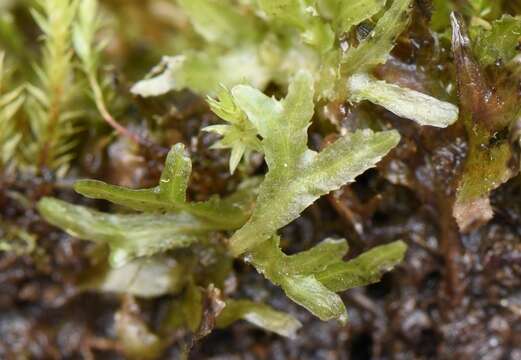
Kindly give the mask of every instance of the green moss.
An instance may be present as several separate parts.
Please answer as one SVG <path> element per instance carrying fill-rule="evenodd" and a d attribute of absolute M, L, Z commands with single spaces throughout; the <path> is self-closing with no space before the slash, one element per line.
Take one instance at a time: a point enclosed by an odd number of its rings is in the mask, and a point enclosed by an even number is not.
<path fill-rule="evenodd" d="M 172 334 L 183 333 L 187 347 L 216 327 L 225 327 L 240 319 L 283 336 L 294 337 L 301 324 L 292 316 L 258 302 L 234 298 L 236 289 L 226 289 L 226 281 L 237 275 L 232 264 L 241 261 L 253 267 L 295 302 L 322 320 L 347 320 L 347 311 L 339 292 L 374 283 L 403 260 L 407 246 L 396 238 L 347 261 L 348 241 L 328 238 L 305 251 L 287 256 L 280 247 L 281 230 L 296 220 L 320 198 L 355 181 L 363 172 L 375 167 L 400 144 L 401 134 L 392 125 L 421 137 L 425 132 L 420 125 L 466 131 L 468 148 L 452 210 L 462 229 L 472 229 L 492 217 L 489 194 L 517 173 L 514 126 L 519 116 L 518 82 L 521 23 L 519 16 L 503 15 L 502 3 L 483 0 L 463 2 L 433 1 L 432 17 L 412 18 L 424 10 L 413 0 L 260 0 L 256 1 L 180 0 L 161 4 L 165 19 L 151 21 L 137 4 L 107 4 L 91 0 L 38 0 L 34 8 L 14 1 L 10 12 L 0 15 L 0 172 L 11 180 L 36 175 L 42 185 L 37 194 L 39 215 L 72 236 L 94 242 L 100 258 L 88 255 L 90 266 L 77 285 L 82 290 L 124 294 L 127 306 L 117 313 L 115 331 L 128 357 L 145 358 L 159 357 Z M 82 164 L 102 158 L 116 142 L 127 146 L 126 159 L 157 170 L 158 186 L 137 189 L 97 180 L 76 180 L 85 173 L 117 184 L 118 170 L 106 177 L 99 168 L 88 169 Z M 446 79 L 402 79 L 393 72 L 392 63 L 401 56 L 409 60 L 417 54 L 402 55 L 402 48 L 428 33 L 432 52 L 443 62 Z M 35 250 L 36 234 L 3 220 L 1 250 L 25 255 Z M 132 298 L 165 298 L 169 314 L 153 327 L 140 317 Z M 229 173 L 205 174 L 210 162 L 205 148 L 230 150 Z M 338 131 L 333 134 L 314 129 L 327 107 L 341 102 L 348 111 L 327 124 Z M 17 17 L 21 9 L 35 18 L 31 26 L 41 34 L 37 43 L 25 38 Z M 402 63 L 399 74 L 431 72 L 430 65 Z M 67 177 L 74 181 L 73 190 L 89 199 L 109 201 L 98 210 L 99 202 L 81 200 L 71 195 Z M 177 132 L 177 118 L 196 120 L 184 134 Z M 124 70 L 131 80 L 144 78 L 134 83 L 105 69 L 113 65 Z M 455 103 L 457 84 L 459 104 L 442 101 L 428 93 L 435 86 L 441 96 Z M 464 15 L 452 14 L 452 59 L 447 56 L 452 10 Z M 150 32 L 148 42 L 132 39 L 137 31 Z M 208 100 L 190 113 L 194 95 Z M 144 42 L 149 45 L 152 59 L 140 56 Z M 217 192 L 210 186 L 202 191 L 200 183 L 221 184 Z M 155 62 L 160 62 L 146 77 L 143 73 Z M 371 121 L 357 121 L 358 111 Z M 372 130 L 358 123 L 377 124 Z"/>

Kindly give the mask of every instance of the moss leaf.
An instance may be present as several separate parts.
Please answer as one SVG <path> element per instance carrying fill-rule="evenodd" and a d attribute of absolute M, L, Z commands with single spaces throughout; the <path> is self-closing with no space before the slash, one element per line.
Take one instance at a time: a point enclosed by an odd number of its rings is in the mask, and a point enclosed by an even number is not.
<path fill-rule="evenodd" d="M 302 324 L 292 316 L 288 314 L 281 312 L 275 310 L 266 304 L 258 303 L 246 300 L 227 300 L 225 307 L 217 319 L 217 327 L 222 328 L 226 327 L 238 320 L 244 320 L 265 330 L 270 331 L 285 337 L 296 338 L 296 333 Z"/>
<path fill-rule="evenodd" d="M 225 199 L 214 197 L 205 202 L 185 202 L 186 189 L 191 171 L 191 159 L 186 155 L 183 144 L 176 144 L 168 154 L 159 185 L 149 189 L 131 189 L 108 184 L 94 180 L 80 180 L 75 185 L 75 191 L 89 198 L 102 199 L 139 211 L 158 212 L 170 212 L 183 211 L 212 224 L 213 228 L 224 230 L 238 228 L 246 221 L 254 196 L 255 181 L 248 182 L 233 195 Z"/>
<path fill-rule="evenodd" d="M 117 268 L 138 257 L 149 256 L 174 248 L 186 247 L 206 237 L 209 232 L 216 229 L 204 221 L 198 219 L 188 213 L 166 214 L 148 214 L 116 215 L 104 213 L 81 206 L 74 205 L 52 198 L 44 198 L 38 204 L 38 210 L 46 220 L 52 224 L 61 228 L 71 235 L 83 239 L 109 245 L 111 250 L 110 263 Z"/>
<path fill-rule="evenodd" d="M 410 20 L 410 14 L 412 7 L 412 0 L 394 0 L 393 4 L 377 23 L 373 31 L 366 39 L 361 42 L 359 46 L 348 51 L 344 59 L 342 59 L 342 66 L 341 71 L 343 76 L 347 77 L 359 72 L 364 72 L 370 70 L 376 65 L 386 62 L 388 55 L 394 47 L 396 39 L 406 28 Z"/>
<path fill-rule="evenodd" d="M 265 243 L 254 249 L 247 258 L 265 277 L 282 288 L 288 297 L 311 312 L 316 316 L 323 320 L 337 319 L 343 322 L 347 321 L 347 313 L 341 298 L 335 293 L 344 290 L 377 282 L 385 272 L 390 270 L 403 259 L 406 249 L 405 244 L 400 241 L 372 249 L 353 260 L 345 262 L 342 258 L 348 249 L 346 240 L 339 240 L 327 239 L 309 250 L 304 252 L 289 256 L 285 255 L 279 247 L 279 237 L 273 237 Z"/>
<path fill-rule="evenodd" d="M 519 46 L 521 39 L 521 17 L 513 17 L 505 14 L 502 18 L 491 23 L 491 29 L 486 29 L 482 27 L 477 27 L 473 37 L 475 38 L 473 46 L 477 58 L 482 66 L 490 65 L 500 61 L 504 63 L 510 62 L 516 55 L 521 54 L 519 50 Z"/>
<path fill-rule="evenodd" d="M 237 231 L 230 240 L 231 250 L 236 256 L 265 241 L 275 234 L 277 230 L 298 217 L 300 213 L 322 195 L 339 188 L 344 184 L 354 181 L 355 177 L 372 167 L 399 142 L 399 134 L 394 131 L 375 133 L 367 130 L 345 135 L 318 154 L 307 148 L 307 131 L 313 112 L 313 83 L 310 75 L 302 72 L 295 79 L 290 87 L 286 99 L 282 101 L 267 97 L 258 90 L 245 86 L 237 86 L 231 90 L 237 104 L 247 115 L 263 139 L 262 144 L 269 170 L 259 190 L 259 194 L 255 208 L 247 224 Z"/>
<path fill-rule="evenodd" d="M 421 125 L 426 125 L 443 128 L 448 126 L 457 121 L 459 114 L 459 110 L 455 105 L 441 101 L 422 93 L 382 81 L 377 80 L 366 74 L 356 74 L 348 79 L 348 90 L 350 95 L 349 100 L 356 102 L 367 100 L 383 107 L 397 115 L 414 121 Z"/>

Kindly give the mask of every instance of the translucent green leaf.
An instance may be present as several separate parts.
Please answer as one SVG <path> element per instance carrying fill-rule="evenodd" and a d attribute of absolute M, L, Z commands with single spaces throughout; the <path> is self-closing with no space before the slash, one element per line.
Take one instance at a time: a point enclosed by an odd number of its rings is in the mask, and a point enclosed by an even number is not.
<path fill-rule="evenodd" d="M 300 73 L 289 87 L 287 99 L 281 101 L 268 97 L 258 90 L 250 86 L 238 85 L 232 89 L 232 93 L 239 107 L 247 114 L 248 118 L 256 128 L 259 134 L 263 138 L 262 145 L 270 171 L 271 176 L 284 177 L 290 177 L 301 158 L 307 150 L 307 129 L 314 111 L 313 94 L 314 96 L 313 83 L 311 77 L 308 73 Z"/>
<path fill-rule="evenodd" d="M 377 14 L 385 7 L 386 0 L 353 0 L 347 1 L 341 0 L 337 0 L 333 10 L 333 20 L 337 33 L 342 33 L 347 32 L 354 26 L 359 24 Z"/>
<path fill-rule="evenodd" d="M 294 26 L 305 28 L 307 24 L 307 19 L 309 15 L 306 10 L 304 1 L 298 0 L 257 0 L 259 7 L 270 17 L 282 20 Z"/>
<path fill-rule="evenodd" d="M 340 63 L 341 53 L 340 49 L 335 51 L 330 51 L 321 58 L 320 65 L 318 70 L 313 70 L 318 72 L 318 78 L 316 82 L 316 88 L 318 99 L 325 99 L 333 101 L 338 98 L 337 89 L 340 77 Z"/>
<path fill-rule="evenodd" d="M 318 154 L 307 148 L 307 131 L 313 112 L 313 81 L 308 73 L 300 73 L 291 85 L 285 100 L 277 101 L 250 87 L 238 86 L 231 90 L 237 104 L 248 116 L 262 138 L 262 145 L 269 170 L 259 190 L 259 194 L 254 211 L 247 224 L 237 231 L 230 240 L 231 251 L 237 255 L 263 242 L 275 234 L 277 230 L 298 217 L 300 213 L 322 195 L 339 188 L 373 166 L 399 142 L 399 134 L 394 131 L 376 133 L 366 130 L 344 136 Z"/>
<path fill-rule="evenodd" d="M 450 25 L 450 14 L 454 9 L 454 4 L 446 0 L 433 0 L 433 7 L 431 20 L 430 25 L 433 30 L 438 32 L 442 32 L 447 29 Z"/>
<path fill-rule="evenodd" d="M 267 241 L 266 246 L 261 245 L 253 250 L 254 263 L 265 273 L 271 271 L 267 269 L 276 264 L 277 271 L 287 275 L 300 275 L 319 272 L 325 270 L 328 266 L 338 263 L 347 254 L 348 246 L 346 239 L 335 239 L 329 238 L 324 240 L 310 249 L 290 256 L 285 255 L 280 249 L 280 239 L 276 236 Z"/>
<path fill-rule="evenodd" d="M 468 0 L 468 7 L 464 8 L 466 15 L 473 16 L 475 21 L 481 21 L 493 19 L 497 18 L 501 14 L 503 5 L 502 1 L 488 0 Z"/>
<path fill-rule="evenodd" d="M 121 266 L 138 257 L 149 256 L 174 248 L 187 247 L 207 236 L 209 232 L 216 229 L 204 221 L 198 219 L 186 213 L 168 214 L 156 214 L 114 215 L 100 212 L 81 206 L 73 205 L 53 198 L 44 198 L 38 204 L 38 210 L 45 219 L 52 224 L 61 228 L 73 236 L 83 239 L 105 244 L 111 248 L 110 263 L 116 267 Z"/>
<path fill-rule="evenodd" d="M 302 326 L 300 322 L 290 315 L 273 309 L 267 305 L 246 300 L 227 300 L 225 307 L 217 319 L 217 327 L 222 328 L 226 327 L 238 320 L 245 320 L 259 327 L 286 337 L 295 338 L 297 330 Z"/>
<path fill-rule="evenodd" d="M 112 215 L 49 198 L 42 199 L 38 205 L 39 211 L 49 222 L 82 239 L 108 244 L 111 250 L 110 262 L 115 266 L 121 266 L 138 257 L 149 256 L 175 248 L 186 247 L 208 236 L 209 232 L 219 230 L 235 229 L 244 224 L 250 213 L 258 185 L 258 179 L 254 177 L 245 182 L 230 196 L 223 200 L 216 197 L 206 202 L 198 203 L 185 203 L 185 194 L 191 168 L 190 159 L 185 156 L 183 145 L 177 145 L 169 153 L 159 185 L 153 189 L 133 190 L 110 185 L 97 181 L 83 181 L 78 183 L 76 187 L 78 191 L 90 197 L 104 199 L 136 210 L 153 212 L 145 214 Z"/>
<path fill-rule="evenodd" d="M 296 0 L 258 0 L 258 5 L 260 9 L 266 13 L 269 18 L 274 19 L 280 23 L 282 28 L 287 28 L 288 25 L 296 28 L 300 30 L 304 42 L 315 47 L 322 52 L 330 50 L 333 45 L 334 39 L 334 34 L 329 24 L 322 21 L 313 5 L 306 1 Z"/>
<path fill-rule="evenodd" d="M 317 245 L 310 249 L 285 258 L 285 261 L 281 263 L 281 270 L 286 273 L 297 274 L 317 273 L 325 269 L 332 264 L 339 262 L 347 253 L 349 249 L 348 243 L 343 239 L 335 239 L 329 238 L 324 240 Z"/>
<path fill-rule="evenodd" d="M 340 296 L 328 289 L 319 281 L 313 276 L 294 275 L 282 277 L 277 282 L 270 278 L 271 281 L 281 286 L 284 290 L 287 296 L 296 303 L 302 306 L 316 316 L 325 321 L 336 319 L 344 323 L 347 321 L 348 317 L 345 306 Z"/>
<path fill-rule="evenodd" d="M 389 54 L 394 47 L 396 39 L 406 28 L 409 23 L 412 0 L 394 0 L 390 8 L 384 14 L 377 23 L 374 29 L 368 37 L 360 43 L 358 47 L 348 50 L 346 56 L 342 60 L 342 66 L 341 70 L 342 74 L 346 78 L 358 72 L 365 72 L 370 70 L 375 66 L 386 62 Z"/>
<path fill-rule="evenodd" d="M 329 289 L 336 292 L 344 291 L 351 288 L 368 285 L 379 281 L 384 273 L 389 271 L 403 260 L 407 247 L 402 241 L 397 241 L 389 244 L 376 247 L 366 252 L 354 259 L 346 262 L 338 262 L 327 267 L 327 269 L 316 275 L 316 278 Z"/>
<path fill-rule="evenodd" d="M 474 36 L 475 40 L 473 45 L 474 51 L 478 60 L 482 66 L 490 65 L 500 61 L 504 63 L 510 62 L 516 55 L 521 54 L 519 50 L 519 44 L 521 40 L 521 17 L 513 17 L 505 14 L 501 19 L 492 22 L 490 30 L 482 27 L 478 27 Z"/>
<path fill-rule="evenodd" d="M 303 273 L 299 271 L 295 273 L 288 273 L 284 270 L 294 268 L 297 264 L 292 256 L 287 256 L 280 250 L 278 236 L 273 238 L 256 248 L 245 258 L 252 263 L 256 268 L 262 274 L 273 283 L 280 286 L 289 298 L 309 311 L 322 320 L 338 319 L 342 321 L 347 321 L 347 313 L 344 305 L 340 297 L 336 294 L 328 289 L 317 280 L 312 273 Z M 292 264 L 284 264 L 289 260 Z"/>
<path fill-rule="evenodd" d="M 186 156 L 183 144 L 176 144 L 168 155 L 161 178 L 159 186 L 148 189 L 130 189 L 108 184 L 94 180 L 80 180 L 75 185 L 75 190 L 86 197 L 98 199 L 104 199 L 129 208 L 141 211 L 169 212 L 184 211 L 211 224 L 213 228 L 224 230 L 238 228 L 246 221 L 254 196 L 254 181 L 247 184 L 238 190 L 234 195 L 224 199 L 214 197 L 205 202 L 185 202 L 186 189 L 191 171 L 191 160 Z"/>
<path fill-rule="evenodd" d="M 236 104 L 233 97 L 230 91 L 225 86 L 221 86 L 221 87 L 216 100 L 208 96 L 207 100 L 208 104 L 213 112 L 222 119 L 232 124 L 238 124 L 249 121 L 246 115 Z"/>
<path fill-rule="evenodd" d="M 377 80 L 366 74 L 356 74 L 348 79 L 348 89 L 350 101 L 358 102 L 366 100 L 383 107 L 397 115 L 414 121 L 421 125 L 427 125 L 444 128 L 452 124 L 457 121 L 459 114 L 458 108 L 454 105 L 447 102 L 443 102 L 425 94 L 382 81 Z"/>
<path fill-rule="evenodd" d="M 187 14 L 196 31 L 208 42 L 231 46 L 235 44 L 240 40 L 252 40 L 257 34 L 254 19 L 242 14 L 228 0 L 178 0 L 178 3 Z"/>
<path fill-rule="evenodd" d="M 279 246 L 279 238 L 275 236 L 254 249 L 245 259 L 250 262 L 268 279 L 282 288 L 290 299 L 307 309 L 316 316 L 323 320 L 337 319 L 341 321 L 347 321 L 347 314 L 344 304 L 336 293 L 344 290 L 377 282 L 385 272 L 390 270 L 403 259 L 406 248 L 405 244 L 400 241 L 375 248 L 361 255 L 355 259 L 345 262 L 341 260 L 348 250 L 347 241 L 327 239 L 309 250 L 290 256 L 284 255 Z"/>
<path fill-rule="evenodd" d="M 219 93 L 219 100 L 215 100 L 211 98 L 207 100 L 213 112 L 224 120 L 225 120 L 231 125 L 215 125 L 206 127 L 202 129 L 204 131 L 213 132 L 222 136 L 221 140 L 212 146 L 214 148 L 224 149 L 228 148 L 232 149 L 230 160 L 230 173 L 233 174 L 241 159 L 248 156 L 251 151 L 262 151 L 260 141 L 257 136 L 256 130 L 249 120 L 244 112 L 236 105 L 233 97 L 228 89 L 223 87 Z"/>
<path fill-rule="evenodd" d="M 186 155 L 184 147 L 182 144 L 177 144 L 172 149 L 167 156 L 163 171 L 161 175 L 159 186 L 159 197 L 166 202 L 177 203 L 184 203 L 186 200 L 186 190 L 187 192 L 189 178 L 192 170 L 190 158 Z"/>

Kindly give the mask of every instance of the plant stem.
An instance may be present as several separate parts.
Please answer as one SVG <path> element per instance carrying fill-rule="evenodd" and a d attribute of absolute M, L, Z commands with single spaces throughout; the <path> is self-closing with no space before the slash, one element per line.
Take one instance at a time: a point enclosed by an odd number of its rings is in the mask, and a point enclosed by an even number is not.
<path fill-rule="evenodd" d="M 150 141 L 141 137 L 137 134 L 131 131 L 123 126 L 111 115 L 106 106 L 101 88 L 94 74 L 90 73 L 88 76 L 89 83 L 94 95 L 94 100 L 97 108 L 104 121 L 108 123 L 115 131 L 121 135 L 126 137 L 134 143 L 138 145 L 142 145 L 147 147 L 151 145 Z"/>

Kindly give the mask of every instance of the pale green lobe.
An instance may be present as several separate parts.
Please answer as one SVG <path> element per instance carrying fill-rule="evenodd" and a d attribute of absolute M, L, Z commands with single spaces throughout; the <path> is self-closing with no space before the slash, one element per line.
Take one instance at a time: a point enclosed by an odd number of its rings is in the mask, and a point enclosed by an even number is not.
<path fill-rule="evenodd" d="M 335 239 L 329 238 L 324 240 L 317 245 L 307 251 L 303 251 L 294 255 L 286 257 L 286 261 L 281 263 L 281 271 L 288 273 L 299 274 L 314 273 L 325 270 L 330 265 L 337 262 L 342 261 L 342 259 L 347 253 L 349 249 L 348 243 L 343 239 Z"/>
<path fill-rule="evenodd" d="M 217 100 L 208 97 L 207 101 L 212 111 L 222 119 L 228 122 L 230 125 L 217 125 L 207 126 L 201 130 L 216 133 L 223 137 L 218 142 L 213 144 L 211 148 L 218 149 L 231 149 L 231 153 L 229 163 L 230 173 L 233 174 L 241 159 L 248 156 L 252 151 L 261 151 L 261 145 L 255 127 L 251 124 L 246 115 L 235 103 L 235 101 L 230 91 L 226 87 L 222 87 L 219 93 L 219 99 Z"/>
<path fill-rule="evenodd" d="M 323 54 L 332 48 L 335 39 L 335 35 L 329 24 L 325 22 L 318 16 L 318 12 L 314 5 L 306 1 L 298 0 L 259 0 L 257 3 L 258 7 L 271 19 L 276 21 L 283 29 L 289 26 L 296 28 L 300 31 L 303 42 L 313 47 Z"/>
<path fill-rule="evenodd" d="M 160 189 L 155 187 L 148 189 L 134 189 L 108 184 L 98 180 L 78 180 L 74 185 L 74 190 L 83 196 L 94 199 L 103 199 L 111 202 L 134 210 L 143 211 L 159 211 L 178 210 L 175 205 L 161 198 Z"/>
<path fill-rule="evenodd" d="M 188 16 L 196 31 L 207 41 L 211 43 L 217 43 L 228 46 L 234 46 L 239 40 L 253 40 L 256 35 L 256 30 L 254 24 L 250 19 L 245 17 L 227 0 L 179 0 L 178 3 Z"/>
<path fill-rule="evenodd" d="M 186 156 L 183 144 L 178 144 L 172 148 L 168 156 L 161 178 L 159 186 L 147 189 L 132 189 L 108 184 L 95 180 L 82 180 L 75 183 L 75 190 L 79 193 L 90 198 L 107 200 L 111 202 L 137 211 L 160 212 L 177 212 L 182 211 L 190 214 L 204 221 L 216 229 L 227 230 L 239 228 L 247 220 L 254 197 L 253 181 L 249 186 L 243 187 L 232 196 L 222 199 L 215 196 L 204 202 L 185 202 L 185 194 L 191 170 L 191 160 Z"/>
<path fill-rule="evenodd" d="M 235 174 L 234 173 L 240 161 L 244 155 L 246 150 L 246 148 L 244 144 L 239 143 L 236 147 L 233 148 L 230 157 L 230 166 L 229 164 L 231 174 Z"/>
<path fill-rule="evenodd" d="M 302 324 L 291 315 L 277 311 L 267 305 L 246 300 L 227 300 L 225 307 L 218 317 L 216 323 L 217 328 L 224 328 L 241 319 L 249 322 L 254 325 L 282 336 L 294 339 L 297 331 L 301 328 Z"/>
<path fill-rule="evenodd" d="M 183 144 L 176 144 L 168 154 L 160 180 L 159 189 L 161 196 L 165 201 L 169 201 L 173 203 L 184 203 L 186 200 L 186 190 L 187 192 L 189 178 L 192 170 L 191 161 L 185 151 Z"/>
<path fill-rule="evenodd" d="M 407 247 L 402 241 L 397 241 L 390 244 L 379 246 L 374 248 L 347 262 L 339 262 L 331 265 L 325 270 L 316 275 L 317 279 L 332 291 L 337 292 L 344 291 L 351 288 L 368 285 L 379 281 L 384 273 L 389 271 L 403 260 Z"/>
<path fill-rule="evenodd" d="M 108 245 L 111 250 L 110 262 L 114 266 L 119 267 L 138 257 L 149 256 L 175 248 L 187 247 L 204 238 L 216 228 L 186 213 L 170 214 L 151 214 L 117 215 L 108 214 L 93 210 L 86 207 L 74 205 L 53 198 L 44 198 L 38 204 L 38 209 L 42 216 L 50 223 L 61 228 L 72 236 Z"/>
<path fill-rule="evenodd" d="M 352 27 L 359 24 L 377 14 L 384 9 L 387 0 L 352 0 L 348 1 L 342 0 L 336 0 L 334 6 L 333 20 L 337 33 L 344 33 L 350 31 Z"/>
<path fill-rule="evenodd" d="M 318 155 L 307 147 L 307 129 L 313 116 L 314 102 L 313 80 L 308 72 L 300 72 L 294 79 L 289 88 L 287 97 L 282 101 L 275 100 L 248 86 L 237 86 L 232 89 L 236 104 L 243 110 L 262 138 L 262 145 L 269 170 L 260 188 L 256 205 L 252 215 L 247 224 L 237 231 L 230 240 L 230 247 L 233 254 L 238 255 L 270 238 L 279 229 L 297 218 L 301 212 L 321 196 L 340 187 L 345 184 L 354 181 L 355 177 L 372 167 L 399 142 L 399 134 L 394 131 L 376 133 L 366 130 L 346 135 L 328 147 Z"/>
<path fill-rule="evenodd" d="M 277 121 L 282 117 L 283 107 L 276 99 L 268 97 L 258 90 L 252 87 L 244 85 L 239 85 L 232 88 L 232 93 L 238 106 L 246 113 L 249 120 L 255 127 L 260 135 L 264 138 L 270 135 L 270 129 L 269 122 Z M 280 126 L 285 126 L 281 122 Z M 262 147 L 266 147 L 264 143 Z"/>
<path fill-rule="evenodd" d="M 328 289 L 313 276 L 294 275 L 281 278 L 279 285 L 284 289 L 287 296 L 296 303 L 302 306 L 324 321 L 337 319 L 345 324 L 348 318 L 345 306 L 340 296 Z"/>
<path fill-rule="evenodd" d="M 347 242 L 343 240 L 327 239 L 310 249 L 306 251 L 289 256 L 283 253 L 279 246 L 279 238 L 275 236 L 264 243 L 255 248 L 246 256 L 246 260 L 252 263 L 260 273 L 272 282 L 280 286 L 289 298 L 323 320 L 336 319 L 342 321 L 347 321 L 347 314 L 344 305 L 336 292 L 377 282 L 385 272 L 389 271 L 402 260 L 406 250 L 406 245 L 400 241 L 374 248 L 350 261 L 342 261 L 348 250 Z"/>
<path fill-rule="evenodd" d="M 260 271 L 264 273 L 272 273 L 275 271 L 281 274 L 288 275 L 303 275 L 321 272 L 331 265 L 340 262 L 347 253 L 349 248 L 346 239 L 336 239 L 328 238 L 324 240 L 310 249 L 290 256 L 285 255 L 280 249 L 280 237 L 274 236 L 265 243 L 252 250 L 251 257 L 247 256 Z"/>
<path fill-rule="evenodd" d="M 231 130 L 231 125 L 211 125 L 201 129 L 202 131 L 211 132 L 222 136 L 230 132 Z M 219 142 L 213 145 L 211 146 L 219 149 L 223 148 Z"/>
<path fill-rule="evenodd" d="M 495 63 L 499 61 L 507 65 L 514 57 L 520 53 L 518 49 L 521 38 L 521 16 L 513 17 L 505 14 L 502 18 L 491 23 L 491 29 L 486 29 L 479 27 L 473 31 L 476 33 L 472 35 L 475 40 L 473 46 L 474 52 L 478 60 L 482 66 L 487 66 Z"/>
<path fill-rule="evenodd" d="M 344 305 L 340 297 L 336 294 L 328 289 L 316 279 L 311 271 L 314 266 L 309 267 L 309 257 L 305 255 L 299 260 L 299 255 L 287 256 L 280 250 L 278 237 L 273 237 L 268 241 L 256 248 L 249 254 L 247 258 L 256 268 L 261 273 L 268 279 L 275 284 L 280 286 L 291 300 L 305 308 L 316 316 L 323 320 L 338 319 L 342 321 L 347 320 L 347 313 Z M 303 265 L 303 269 L 298 269 L 298 266 L 301 261 Z M 339 261 L 338 257 L 332 257 L 332 261 Z M 308 266 L 307 272 L 302 271 L 307 264 Z"/>
<path fill-rule="evenodd" d="M 304 2 L 300 0 L 258 0 L 258 5 L 269 17 L 278 19 L 298 28 L 305 29 L 307 22 L 308 15 L 306 12 Z"/>
<path fill-rule="evenodd" d="M 317 155 L 314 160 L 302 167 L 295 170 L 298 176 L 285 181 L 267 175 L 259 191 L 259 196 L 253 213 L 247 224 L 237 231 L 230 240 L 230 246 L 233 253 L 237 255 L 263 242 L 273 235 L 279 229 L 294 220 L 310 205 L 321 196 L 339 188 L 343 185 L 352 182 L 356 177 L 372 167 L 393 148 L 398 144 L 400 137 L 396 131 L 390 131 L 375 133 L 365 130 L 349 134 L 341 138 Z"/>
<path fill-rule="evenodd" d="M 238 124 L 243 121 L 247 121 L 246 116 L 235 103 L 235 101 L 232 95 L 230 90 L 223 85 L 222 84 L 217 95 L 218 100 L 211 97 L 207 97 L 207 101 L 212 111 L 213 112 L 222 119 L 232 124 Z"/>
<path fill-rule="evenodd" d="M 406 28 L 410 20 L 410 13 L 412 9 L 412 0 L 394 0 L 389 10 L 384 13 L 369 36 L 360 43 L 358 47 L 349 49 L 346 55 L 342 60 L 341 74 L 346 78 L 358 72 L 365 72 L 370 70 L 375 66 L 386 62 L 390 52 L 394 48 L 396 39 Z"/>
<path fill-rule="evenodd" d="M 173 203 L 162 199 L 158 188 L 146 189 L 132 189 L 111 185 L 100 181 L 92 180 L 80 180 L 75 185 L 75 190 L 79 193 L 87 197 L 97 199 L 104 199 L 119 205 L 125 206 L 134 210 L 152 212 L 173 212 L 184 211 L 189 213 L 212 224 L 217 228 L 221 230 L 232 230 L 238 228 L 245 222 L 248 217 L 251 204 L 253 200 L 253 189 L 249 188 L 245 189 L 231 197 L 221 199 L 215 196 L 204 202 L 193 202 Z"/>
<path fill-rule="evenodd" d="M 444 128 L 456 122 L 459 115 L 459 111 L 458 107 L 450 103 L 442 101 L 425 94 L 376 79 L 366 74 L 359 73 L 352 76 L 348 79 L 347 86 L 350 101 L 359 102 L 366 100 L 383 107 L 401 117 L 412 120 L 423 126 L 427 125 L 442 128 Z"/>
<path fill-rule="evenodd" d="M 432 0 L 432 15 L 430 23 L 430 27 L 435 31 L 441 33 L 445 30 L 450 26 L 450 13 L 454 10 L 455 4 L 446 0 Z"/>

